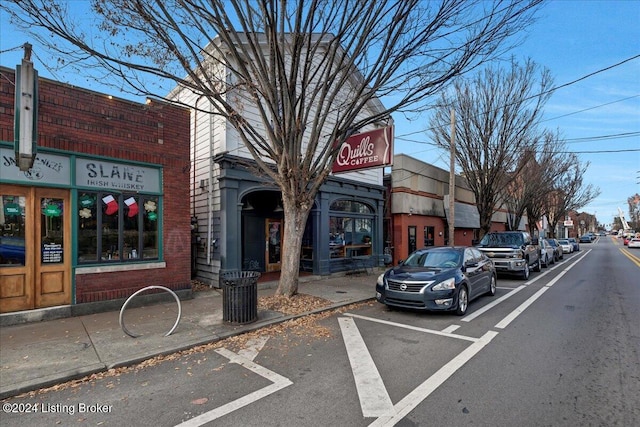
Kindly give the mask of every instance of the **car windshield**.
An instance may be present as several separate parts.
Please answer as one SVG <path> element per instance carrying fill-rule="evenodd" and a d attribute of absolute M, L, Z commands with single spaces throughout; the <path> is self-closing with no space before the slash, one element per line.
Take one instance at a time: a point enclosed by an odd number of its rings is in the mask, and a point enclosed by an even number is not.
<path fill-rule="evenodd" d="M 460 261 L 460 252 L 453 250 L 439 250 L 437 251 L 428 251 L 416 252 L 410 255 L 403 263 L 404 266 L 420 267 L 435 268 L 449 268 L 457 266 Z"/>

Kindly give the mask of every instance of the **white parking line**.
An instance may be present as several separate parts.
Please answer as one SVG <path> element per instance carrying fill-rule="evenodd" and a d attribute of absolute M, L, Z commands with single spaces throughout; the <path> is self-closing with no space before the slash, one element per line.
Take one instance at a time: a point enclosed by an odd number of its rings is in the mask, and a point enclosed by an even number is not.
<path fill-rule="evenodd" d="M 459 328 L 460 328 L 460 325 L 453 324 L 442 330 L 442 332 L 449 334 L 453 332 Z"/>
<path fill-rule="evenodd" d="M 365 417 L 376 417 L 393 414 L 393 405 L 379 372 L 353 319 L 351 318 L 338 318 L 339 323 L 353 374 L 363 415 Z"/>
<path fill-rule="evenodd" d="M 524 285 L 522 285 L 514 289 L 510 292 L 495 300 L 491 303 L 486 305 L 470 314 L 462 318 L 461 321 L 468 322 L 473 320 L 491 309 L 519 292 L 527 287 Z"/>
<path fill-rule="evenodd" d="M 475 342 L 479 339 L 477 338 L 454 334 L 442 331 L 432 330 L 399 323 L 373 318 L 368 317 L 350 313 L 344 313 L 344 315 L 369 321 L 393 326 L 416 331 L 453 338 L 455 338 Z"/>
<path fill-rule="evenodd" d="M 198 427 L 206 423 L 210 422 L 261 399 L 286 387 L 294 383 L 290 380 L 253 362 L 226 349 L 222 348 L 214 350 L 218 353 L 227 358 L 233 363 L 238 364 L 271 381 L 273 384 L 251 393 L 222 406 L 207 412 L 177 425 L 183 427 Z"/>
<path fill-rule="evenodd" d="M 369 425 L 372 426 L 393 426 L 398 423 L 450 377 L 468 361 L 478 353 L 483 348 L 490 343 L 493 338 L 498 335 L 498 332 L 493 331 L 489 331 L 451 360 L 394 406 L 395 412 L 393 415 L 380 417 Z"/>
<path fill-rule="evenodd" d="M 547 284 L 539 290 L 533 295 L 510 313 L 494 326 L 497 328 L 504 329 L 523 312 L 545 292 L 565 275 L 570 270 L 587 255 L 591 251 L 587 251 L 584 255 L 577 259 L 555 277 Z"/>

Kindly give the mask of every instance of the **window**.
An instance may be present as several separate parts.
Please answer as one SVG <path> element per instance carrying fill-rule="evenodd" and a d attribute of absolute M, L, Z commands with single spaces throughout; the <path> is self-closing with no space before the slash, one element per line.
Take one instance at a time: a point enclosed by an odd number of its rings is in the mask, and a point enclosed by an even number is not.
<path fill-rule="evenodd" d="M 8 194 L 0 194 L 0 264 L 2 267 L 9 266 L 25 266 L 25 212 L 26 198 L 23 196 Z"/>
<path fill-rule="evenodd" d="M 346 257 L 371 255 L 374 235 L 374 217 L 372 208 L 363 203 L 351 200 L 339 200 L 332 203 L 329 209 L 336 214 L 330 214 L 329 234 L 330 258 L 342 258 Z"/>
<path fill-rule="evenodd" d="M 417 240 L 416 236 L 417 232 L 417 227 L 415 226 L 409 226 L 408 229 L 408 252 L 410 253 L 414 252 L 417 248 L 416 246 L 417 244 Z"/>
<path fill-rule="evenodd" d="M 143 196 L 131 194 L 116 194 L 104 192 L 81 192 L 78 196 L 79 211 L 78 230 L 78 264 L 128 262 L 144 259 L 158 259 L 159 255 L 158 222 L 159 212 L 159 201 L 157 196 Z"/>
<path fill-rule="evenodd" d="M 435 228 L 432 226 L 425 226 L 424 229 L 424 245 L 425 247 L 434 246 L 435 242 L 434 238 Z"/>

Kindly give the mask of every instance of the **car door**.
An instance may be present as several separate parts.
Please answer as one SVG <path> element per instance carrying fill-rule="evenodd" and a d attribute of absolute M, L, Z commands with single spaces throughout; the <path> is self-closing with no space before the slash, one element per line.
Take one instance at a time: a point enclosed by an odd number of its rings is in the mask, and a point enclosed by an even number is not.
<path fill-rule="evenodd" d="M 493 275 L 493 263 L 491 259 L 487 257 L 484 253 L 479 250 L 473 247 L 471 250 L 478 263 L 478 265 L 480 272 L 480 281 L 479 292 L 483 294 L 488 291 L 491 285 L 491 279 Z"/>
<path fill-rule="evenodd" d="M 465 267 L 465 272 L 469 286 L 469 293 L 470 299 L 473 299 L 477 294 L 481 292 L 483 286 L 482 283 L 482 266 L 477 262 L 479 261 L 471 248 L 464 249 L 463 264 Z"/>

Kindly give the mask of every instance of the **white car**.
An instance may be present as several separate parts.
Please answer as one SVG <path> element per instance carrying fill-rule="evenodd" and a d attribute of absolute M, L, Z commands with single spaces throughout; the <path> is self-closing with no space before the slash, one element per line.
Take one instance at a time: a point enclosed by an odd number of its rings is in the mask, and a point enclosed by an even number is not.
<path fill-rule="evenodd" d="M 636 237 L 637 238 L 631 238 L 633 239 L 629 240 L 627 247 L 630 248 L 640 248 L 640 238 Z"/>
<path fill-rule="evenodd" d="M 557 241 L 560 245 L 562 249 L 563 253 L 572 253 L 573 251 L 573 245 L 569 240 L 565 239 L 561 239 Z"/>

